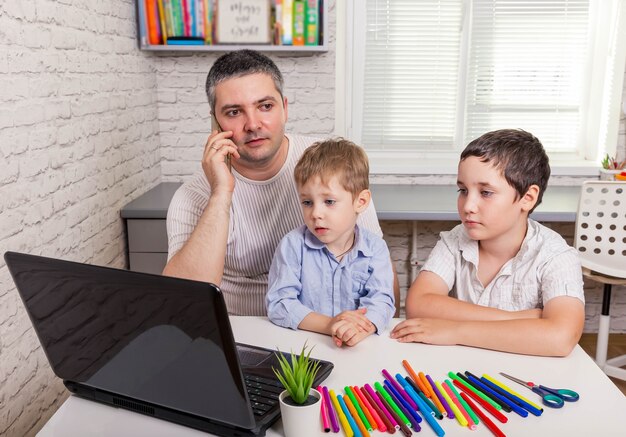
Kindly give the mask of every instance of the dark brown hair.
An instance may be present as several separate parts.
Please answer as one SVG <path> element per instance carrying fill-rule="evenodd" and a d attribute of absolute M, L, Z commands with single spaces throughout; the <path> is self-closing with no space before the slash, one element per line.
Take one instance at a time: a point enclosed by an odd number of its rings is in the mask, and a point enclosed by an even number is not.
<path fill-rule="evenodd" d="M 460 161 L 470 156 L 478 157 L 482 162 L 488 162 L 501 171 L 508 184 L 516 190 L 519 199 L 525 195 L 531 185 L 537 185 L 540 189 L 536 203 L 531 212 L 541 203 L 543 194 L 546 190 L 550 174 L 549 159 L 540 141 L 532 134 L 520 129 L 503 129 L 486 133 L 469 143 L 461 154 Z"/>

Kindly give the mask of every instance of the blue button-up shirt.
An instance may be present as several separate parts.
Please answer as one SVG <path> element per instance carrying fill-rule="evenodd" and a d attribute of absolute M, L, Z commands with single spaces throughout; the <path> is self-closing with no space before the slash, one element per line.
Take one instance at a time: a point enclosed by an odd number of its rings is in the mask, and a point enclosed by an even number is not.
<path fill-rule="evenodd" d="M 295 329 L 309 313 L 315 312 L 332 317 L 344 311 L 367 307 L 366 317 L 376 326 L 378 333 L 387 326 L 395 311 L 393 291 L 393 272 L 388 248 L 384 240 L 357 225 L 355 229 L 355 245 L 339 262 L 320 240 L 309 231 L 305 225 L 292 231 L 283 238 L 276 250 L 269 273 L 269 285 L 266 301 L 268 316 L 272 322 L 278 325 Z"/>

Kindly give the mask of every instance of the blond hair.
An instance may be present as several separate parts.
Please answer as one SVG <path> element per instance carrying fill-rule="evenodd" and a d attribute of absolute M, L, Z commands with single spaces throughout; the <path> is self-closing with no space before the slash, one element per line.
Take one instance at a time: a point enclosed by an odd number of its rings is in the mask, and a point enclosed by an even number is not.
<path fill-rule="evenodd" d="M 301 187 L 314 177 L 319 176 L 323 184 L 327 183 L 332 177 L 337 176 L 339 182 L 345 190 L 351 193 L 354 199 L 361 191 L 369 188 L 369 167 L 367 155 L 362 148 L 350 141 L 342 138 L 321 141 L 313 144 L 303 153 L 294 170 L 294 176 L 297 186 Z"/>

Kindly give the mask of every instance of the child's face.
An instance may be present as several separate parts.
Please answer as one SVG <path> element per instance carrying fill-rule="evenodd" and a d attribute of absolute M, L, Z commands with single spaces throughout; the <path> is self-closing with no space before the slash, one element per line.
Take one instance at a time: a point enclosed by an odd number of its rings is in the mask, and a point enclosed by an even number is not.
<path fill-rule="evenodd" d="M 517 199 L 517 191 L 508 184 L 501 171 L 489 163 L 482 162 L 478 157 L 470 156 L 459 163 L 457 184 L 459 188 L 459 193 L 457 205 L 460 218 L 470 238 L 484 242 L 494 240 L 517 242 L 520 236 L 520 232 L 525 233 L 528 212 L 534 203 L 527 195 Z"/>
<path fill-rule="evenodd" d="M 340 251 L 351 244 L 355 225 L 359 213 L 365 210 L 370 200 L 370 190 L 363 190 L 354 200 L 351 193 L 344 189 L 335 175 L 323 185 L 320 176 L 315 176 L 298 189 L 305 223 L 310 231 L 332 251 Z"/>

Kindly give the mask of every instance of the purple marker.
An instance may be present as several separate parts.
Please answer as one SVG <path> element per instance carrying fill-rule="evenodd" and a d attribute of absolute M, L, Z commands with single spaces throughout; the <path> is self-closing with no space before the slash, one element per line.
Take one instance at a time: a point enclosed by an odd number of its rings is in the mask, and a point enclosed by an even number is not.
<path fill-rule="evenodd" d="M 332 405 L 327 387 L 325 385 L 322 389 L 325 402 L 329 415 L 333 432 L 338 433 L 340 429 L 335 412 Z"/>
<path fill-rule="evenodd" d="M 393 416 L 386 407 L 386 406 L 381 403 L 379 398 L 372 388 L 369 384 L 364 384 L 364 388 L 376 403 L 381 410 L 386 416 L 394 427 L 396 429 L 401 429 L 398 423 Z"/>
<path fill-rule="evenodd" d="M 429 375 L 425 375 L 435 394 L 439 399 L 442 405 L 446 411 L 447 413 L 447 417 L 451 419 L 452 419 L 456 418 L 451 408 L 448 404 L 444 397 L 441 393 L 432 379 Z"/>
<path fill-rule="evenodd" d="M 417 405 L 406 392 L 395 380 L 389 373 L 386 369 L 383 369 L 382 372 L 384 376 L 389 382 L 411 407 L 414 411 L 418 409 Z"/>

